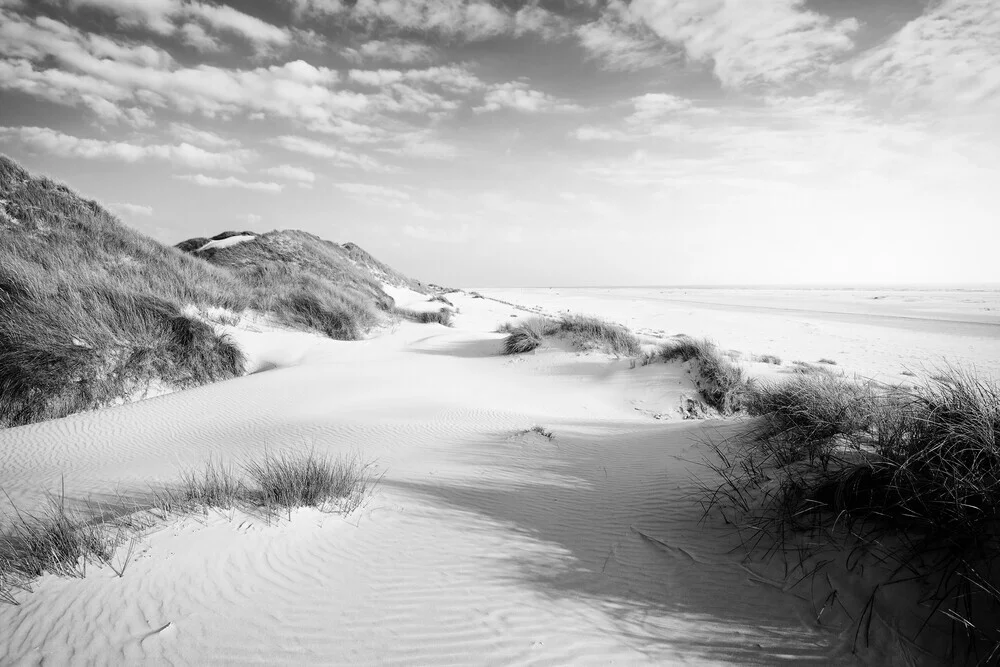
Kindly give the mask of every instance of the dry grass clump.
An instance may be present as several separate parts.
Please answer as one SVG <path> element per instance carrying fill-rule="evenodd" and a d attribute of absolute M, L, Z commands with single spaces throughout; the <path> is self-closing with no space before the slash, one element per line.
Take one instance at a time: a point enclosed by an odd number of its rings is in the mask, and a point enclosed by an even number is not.
<path fill-rule="evenodd" d="M 554 334 L 559 330 L 555 321 L 539 317 L 522 320 L 515 324 L 506 323 L 508 335 L 504 340 L 501 349 L 501 354 L 506 355 L 520 354 L 531 351 L 540 346 L 545 336 Z"/>
<path fill-rule="evenodd" d="M 750 390 L 750 383 L 741 366 L 736 365 L 714 342 L 706 338 L 698 339 L 682 336 L 661 346 L 654 354 L 643 359 L 644 365 L 656 359 L 666 362 L 677 360 L 693 363 L 697 370 L 696 386 L 702 399 L 706 404 L 724 414 L 730 414 L 742 410 Z"/>
<path fill-rule="evenodd" d="M 878 553 L 878 560 L 893 567 L 891 576 L 877 586 L 868 604 L 875 605 L 877 593 L 894 583 L 915 579 L 927 587 L 927 622 L 943 620 L 953 624 L 953 649 L 962 651 L 972 664 L 994 661 L 1000 654 L 1000 529 L 1000 387 L 965 370 L 949 368 L 921 387 L 901 388 L 870 382 L 855 382 L 824 374 L 802 375 L 782 383 L 756 387 L 746 408 L 762 418 L 750 434 L 753 444 L 721 453 L 723 484 L 713 495 L 738 509 L 757 535 L 785 536 L 790 531 L 812 530 L 825 543 L 844 533 L 858 544 L 859 552 Z"/>
<path fill-rule="evenodd" d="M 448 308 L 442 308 L 438 311 L 434 312 L 428 311 L 418 311 L 397 307 L 392 310 L 395 314 L 408 320 L 419 323 L 438 323 L 447 326 L 452 326 L 452 321 L 453 311 Z"/>
<path fill-rule="evenodd" d="M 627 356 L 636 356 L 641 350 L 639 339 L 626 327 L 594 317 L 579 315 L 566 315 L 557 320 L 538 316 L 522 320 L 517 323 L 506 322 L 498 326 L 497 333 L 508 333 L 501 350 L 501 354 L 515 354 L 530 351 L 537 348 L 545 337 L 564 335 L 568 337 L 578 346 L 589 349 L 599 349 L 611 354 Z"/>
<path fill-rule="evenodd" d="M 153 502 L 143 504 L 120 497 L 110 505 L 88 506 L 83 511 L 67 508 L 64 493 L 57 497 L 50 497 L 48 506 L 38 513 L 30 514 L 15 509 L 11 525 L 0 525 L 0 601 L 18 605 L 16 590 L 30 591 L 31 581 L 46 572 L 66 576 L 85 576 L 88 563 L 107 565 L 119 576 L 123 576 L 142 534 L 160 520 L 176 514 L 186 514 L 211 508 L 230 509 L 238 507 L 252 512 L 262 510 L 268 515 L 308 506 L 348 513 L 359 507 L 382 479 L 371 463 L 364 463 L 357 457 L 332 458 L 311 452 L 304 454 L 265 455 L 261 460 L 250 460 L 239 469 L 215 460 L 209 460 L 204 469 L 184 474 L 178 486 L 153 493 Z M 123 554 L 119 549 L 128 544 Z"/>
<path fill-rule="evenodd" d="M 640 353 L 641 347 L 639 339 L 624 325 L 609 322 L 596 317 L 581 315 L 565 315 L 557 323 L 560 332 L 570 334 L 576 343 L 589 347 L 596 347 L 612 354 L 624 356 L 634 356 Z"/>
<path fill-rule="evenodd" d="M 750 358 L 755 362 L 768 364 L 775 365 L 782 365 L 782 360 L 779 356 L 771 354 L 765 354 L 759 355 L 755 354 Z"/>
<path fill-rule="evenodd" d="M 318 507 L 333 503 L 342 511 L 348 512 L 356 508 L 371 491 L 380 478 L 376 475 L 372 464 L 362 462 L 357 457 L 335 458 L 310 452 L 303 454 L 288 453 L 277 455 L 265 454 L 262 459 L 246 461 L 240 469 L 211 459 L 200 472 L 193 471 L 185 474 L 179 487 L 163 492 L 156 505 L 175 511 L 179 508 L 191 509 L 195 507 L 228 509 L 234 507 L 263 508 L 269 511 L 286 510 L 308 506 Z"/>

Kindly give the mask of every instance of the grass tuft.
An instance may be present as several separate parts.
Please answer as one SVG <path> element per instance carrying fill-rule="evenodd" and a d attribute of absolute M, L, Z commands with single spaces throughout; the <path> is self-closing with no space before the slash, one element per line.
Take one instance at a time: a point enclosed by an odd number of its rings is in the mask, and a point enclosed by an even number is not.
<path fill-rule="evenodd" d="M 752 355 L 752 361 L 760 363 L 775 365 L 782 365 L 782 359 L 776 355 L 770 354 L 756 355 Z"/>
<path fill-rule="evenodd" d="M 434 312 L 428 311 L 418 311 L 397 307 L 392 311 L 397 315 L 407 320 L 423 324 L 432 323 L 438 323 L 448 327 L 452 326 L 452 321 L 453 311 L 448 308 L 442 308 L 438 311 Z"/>
<path fill-rule="evenodd" d="M 501 350 L 501 354 L 518 354 L 536 349 L 546 337 L 563 335 L 569 338 L 577 345 L 586 349 L 599 349 L 611 354 L 630 356 L 638 355 L 641 349 L 639 339 L 626 327 L 594 317 L 579 315 L 566 315 L 557 320 L 541 317 L 532 317 L 515 323 L 505 322 L 498 326 L 497 333 L 508 333 Z"/>
<path fill-rule="evenodd" d="M 666 362 L 677 360 L 684 362 L 691 362 L 696 366 L 698 378 L 696 381 L 701 399 L 708 405 L 724 414 L 731 414 L 742 410 L 750 392 L 750 383 L 741 366 L 736 365 L 716 344 L 707 338 L 697 339 L 686 336 L 682 336 L 661 346 L 655 353 L 644 358 L 642 363 L 647 364 L 656 359 Z"/>

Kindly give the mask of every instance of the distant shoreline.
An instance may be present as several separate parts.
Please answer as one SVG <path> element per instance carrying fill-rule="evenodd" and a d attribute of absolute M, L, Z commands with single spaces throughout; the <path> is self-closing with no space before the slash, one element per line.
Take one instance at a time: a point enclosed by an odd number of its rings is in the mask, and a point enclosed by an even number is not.
<path fill-rule="evenodd" d="M 946 291 L 977 292 L 1000 291 L 1000 282 L 996 283 L 929 283 L 919 284 L 915 283 L 885 284 L 817 284 L 813 285 L 779 284 L 755 284 L 747 285 L 727 284 L 711 285 L 707 284 L 671 285 L 558 285 L 510 286 L 484 285 L 466 288 L 471 290 L 482 289 L 612 289 L 616 290 L 633 289 L 667 289 L 671 290 L 686 289 L 709 290 L 795 290 L 808 291 L 823 290 L 846 291 Z"/>

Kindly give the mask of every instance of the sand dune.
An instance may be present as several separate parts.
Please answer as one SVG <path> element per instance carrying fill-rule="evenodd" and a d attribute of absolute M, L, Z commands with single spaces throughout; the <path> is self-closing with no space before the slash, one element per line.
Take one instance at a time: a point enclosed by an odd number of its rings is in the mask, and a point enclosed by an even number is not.
<path fill-rule="evenodd" d="M 520 664 L 856 664 L 846 622 L 816 623 L 813 600 L 776 582 L 780 572 L 743 564 L 737 537 L 712 517 L 702 523 L 698 478 L 705 476 L 703 438 L 729 426 L 719 421 L 683 421 L 675 407 L 694 390 L 677 365 L 630 368 L 628 361 L 548 343 L 532 354 L 500 358 L 495 324 L 523 312 L 491 300 L 451 294 L 460 311 L 455 328 L 407 323 L 364 342 L 336 342 L 302 333 L 257 331 L 238 334 L 257 372 L 237 379 L 92 413 L 0 431 L 2 488 L 19 508 L 35 508 L 63 480 L 72 500 L 172 483 L 184 469 L 201 466 L 210 455 L 237 461 L 265 449 L 306 448 L 373 458 L 386 475 L 374 497 L 347 518 L 307 509 L 273 522 L 235 512 L 190 516 L 160 525 L 141 541 L 139 553 L 120 579 L 108 568 L 92 568 L 82 580 L 46 575 L 14 605 L 0 605 L 0 663 Z M 714 335 L 723 345 L 789 354 L 784 345 L 803 336 L 807 316 L 790 332 L 785 319 L 747 328 L 744 313 L 704 309 L 669 323 L 681 305 L 649 318 L 657 307 L 634 300 L 623 302 L 637 329 Z M 887 372 L 919 357 L 920 350 L 901 351 L 906 330 L 881 328 L 897 342 L 888 361 L 878 339 L 815 322 L 797 350 L 837 356 L 859 372 Z M 605 298 L 532 295 L 545 308 L 618 314 Z M 892 646 L 880 645 L 863 653 L 871 664 L 893 664 Z M 535 424 L 552 431 L 552 439 L 527 430 Z M 955 351 L 971 345 L 940 335 Z"/>

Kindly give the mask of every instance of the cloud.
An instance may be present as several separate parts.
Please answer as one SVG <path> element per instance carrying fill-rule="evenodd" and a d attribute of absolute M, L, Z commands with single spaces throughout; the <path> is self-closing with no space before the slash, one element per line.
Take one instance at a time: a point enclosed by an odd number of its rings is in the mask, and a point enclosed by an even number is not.
<path fill-rule="evenodd" d="M 282 191 L 284 186 L 280 184 L 272 182 L 248 182 L 234 177 L 218 178 L 197 174 L 195 175 L 183 175 L 175 176 L 175 178 L 196 184 L 203 187 L 218 188 L 236 188 L 264 192 L 276 193 Z"/>
<path fill-rule="evenodd" d="M 259 19 L 239 11 L 227 5 L 216 5 L 197 2 L 183 4 L 181 11 L 185 16 L 192 17 L 202 21 L 216 30 L 236 34 L 259 47 L 274 46 L 287 46 L 291 41 L 291 33 Z"/>
<path fill-rule="evenodd" d="M 411 199 L 410 195 L 405 191 L 395 188 L 380 185 L 350 182 L 333 184 L 336 188 L 349 194 L 361 197 L 369 197 L 378 199 L 400 201 L 407 201 Z"/>
<path fill-rule="evenodd" d="M 92 159 L 110 159 L 131 163 L 152 159 L 168 162 L 175 165 L 201 169 L 209 169 L 240 172 L 245 171 L 245 163 L 255 157 L 255 153 L 247 150 L 234 150 L 226 152 L 211 152 L 187 143 L 175 145 L 144 145 L 118 141 L 106 141 L 73 136 L 49 128 L 31 127 L 0 127 L 0 138 L 17 140 L 30 147 L 58 157 Z"/>
<path fill-rule="evenodd" d="M 196 128 L 188 124 L 175 122 L 170 124 L 170 131 L 173 136 L 184 142 L 208 148 L 231 148 L 239 145 L 239 141 L 225 138 L 213 132 Z"/>
<path fill-rule="evenodd" d="M 578 105 L 556 98 L 543 92 L 531 89 L 528 84 L 521 82 L 509 82 L 491 87 L 486 94 L 482 106 L 474 107 L 474 111 L 478 113 L 509 109 L 527 113 L 550 112 L 569 112 L 582 110 Z"/>
<path fill-rule="evenodd" d="M 619 0 L 613 0 L 598 20 L 577 27 L 575 33 L 580 44 L 588 53 L 590 57 L 601 61 L 605 69 L 621 71 L 632 71 L 646 68 L 663 67 L 677 61 L 679 56 L 677 48 L 672 48 L 642 22 L 635 19 L 629 13 L 627 5 Z"/>
<path fill-rule="evenodd" d="M 930 102 L 943 106 L 969 107 L 984 104 L 1000 109 L 1000 13 L 995 0 L 945 0 L 930 5 L 923 15 L 911 21 L 885 42 L 859 57 L 852 65 L 853 76 L 871 83 L 880 90 L 888 91 L 904 102 Z"/>
<path fill-rule="evenodd" d="M 355 153 L 328 144 L 303 137 L 291 135 L 283 135 L 270 140 L 270 143 L 286 150 L 299 153 L 326 160 L 337 166 L 356 167 L 366 171 L 388 171 L 392 170 L 369 156 Z"/>
<path fill-rule="evenodd" d="M 397 39 L 389 39 L 387 40 L 373 40 L 366 42 L 356 49 L 347 49 L 343 52 L 345 56 L 355 61 L 369 60 L 408 64 L 434 61 L 439 57 L 436 49 L 424 43 L 409 40 Z"/>
<path fill-rule="evenodd" d="M 173 23 L 169 20 L 169 16 L 176 11 L 180 3 L 176 0 L 65 0 L 65 4 L 74 10 L 83 7 L 99 10 L 114 15 L 120 24 L 127 27 L 136 26 L 142 26 L 160 34 L 170 34 L 174 29 Z"/>
<path fill-rule="evenodd" d="M 29 19 L 3 12 L 0 28 L 0 51 L 7 59 L 0 61 L 0 86 L 69 105 L 86 105 L 100 113 L 110 107 L 106 103 L 177 109 L 184 113 L 197 113 L 211 117 L 230 117 L 240 114 L 255 114 L 292 120 L 306 126 L 326 126 L 334 119 L 354 116 L 366 110 L 370 104 L 366 95 L 336 88 L 340 77 L 336 70 L 314 66 L 301 60 L 251 69 L 229 69 L 205 64 L 188 67 L 180 65 L 165 51 L 150 46 L 121 43 L 93 35 L 45 17 Z"/>
<path fill-rule="evenodd" d="M 827 72 L 832 63 L 855 47 L 851 36 L 860 25 L 854 18 L 835 21 L 827 16 L 805 8 L 805 0 L 743 0 L 739 2 L 721 2 L 717 0 L 635 0 L 627 7 L 630 15 L 643 23 L 663 40 L 681 47 L 690 61 L 711 63 L 715 75 L 724 86 L 734 88 L 755 84 L 791 82 L 818 73 Z"/>
<path fill-rule="evenodd" d="M 130 203 L 112 203 L 107 206 L 114 211 L 122 215 L 137 216 L 151 216 L 153 213 L 153 209 L 149 206 Z"/>
<path fill-rule="evenodd" d="M 285 164 L 279 166 L 266 169 L 265 173 L 276 177 L 298 182 L 302 184 L 312 185 L 316 180 L 316 174 L 308 169 Z"/>

